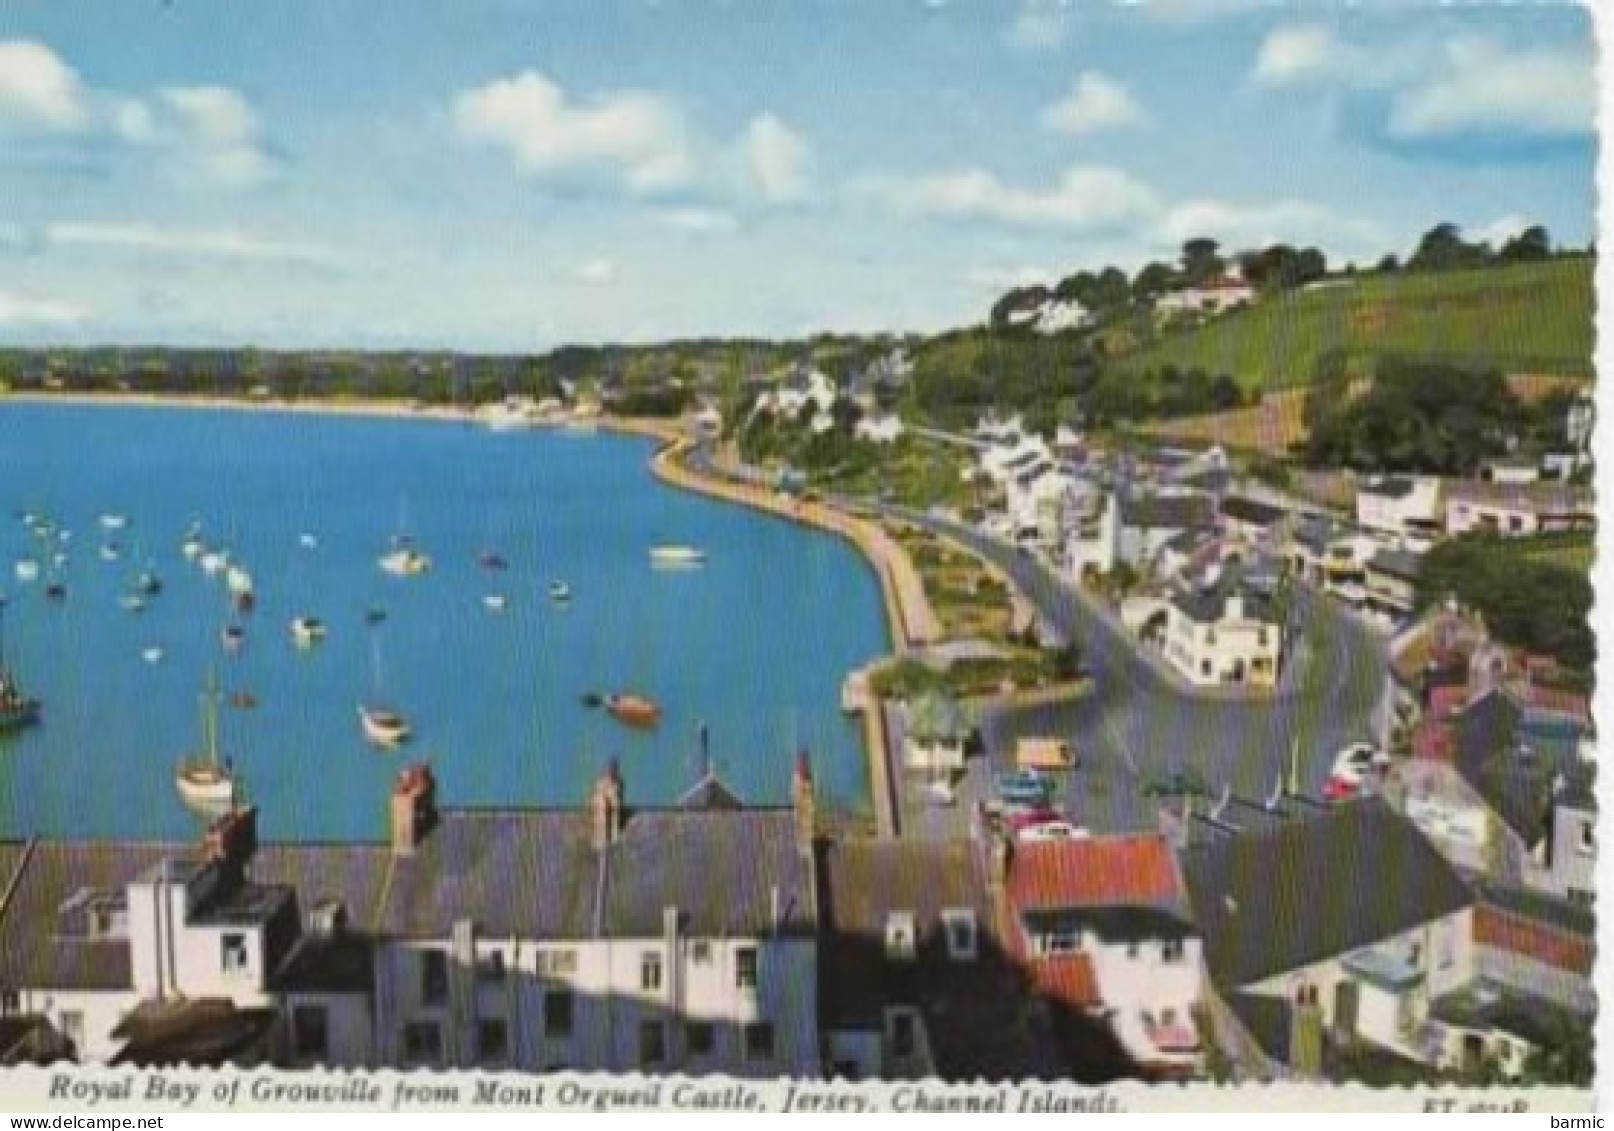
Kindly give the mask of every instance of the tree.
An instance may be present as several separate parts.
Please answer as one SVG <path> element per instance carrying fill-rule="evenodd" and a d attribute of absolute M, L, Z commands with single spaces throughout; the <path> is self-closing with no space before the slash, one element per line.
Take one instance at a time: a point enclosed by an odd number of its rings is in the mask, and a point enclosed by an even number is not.
<path fill-rule="evenodd" d="M 1443 223 L 1431 229 L 1422 237 L 1407 265 L 1410 270 L 1440 271 L 1472 266 L 1484 262 L 1485 254 L 1483 245 L 1472 245 L 1464 240 L 1457 224 Z"/>
<path fill-rule="evenodd" d="M 1170 265 L 1159 262 L 1151 262 L 1141 268 L 1134 278 L 1131 287 L 1134 297 L 1139 300 L 1151 299 L 1167 291 L 1176 281 L 1177 273 Z"/>
<path fill-rule="evenodd" d="M 1552 251 L 1550 236 L 1546 228 L 1535 224 L 1505 242 L 1499 254 L 1501 262 L 1528 262 L 1545 260 L 1551 257 Z"/>
<path fill-rule="evenodd" d="M 1400 269 L 1400 263 L 1398 257 L 1393 254 L 1387 254 L 1379 260 L 1375 268 L 1376 272 L 1389 274 L 1398 272 Z"/>
<path fill-rule="evenodd" d="M 1225 268 L 1225 261 L 1219 254 L 1219 244 L 1216 240 L 1204 237 L 1186 240 L 1182 246 L 1181 264 L 1184 276 L 1190 284 L 1203 283 L 1220 275 Z"/>

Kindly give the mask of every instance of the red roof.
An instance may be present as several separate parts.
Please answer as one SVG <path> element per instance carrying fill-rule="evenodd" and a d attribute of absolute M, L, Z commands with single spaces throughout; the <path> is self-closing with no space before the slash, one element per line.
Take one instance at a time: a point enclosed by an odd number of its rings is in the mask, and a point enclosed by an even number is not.
<path fill-rule="evenodd" d="M 1102 1001 L 1094 969 L 1090 959 L 1084 954 L 1060 956 L 1036 961 L 1031 970 L 1037 992 L 1059 1005 L 1078 1010 L 1102 1006 Z"/>
<path fill-rule="evenodd" d="M 1593 968 L 1593 946 L 1590 940 L 1555 929 L 1541 922 L 1482 905 L 1474 909 L 1473 936 L 1476 945 L 1487 946 L 1534 959 L 1549 965 L 1589 977 Z"/>
<path fill-rule="evenodd" d="M 1163 837 L 1153 836 L 1105 837 L 1070 841 L 1023 844 L 1016 847 L 1008 878 L 1007 893 L 1010 904 L 1018 909 L 1115 906 L 1143 906 L 1174 902 L 1181 894 L 1172 853 Z"/>

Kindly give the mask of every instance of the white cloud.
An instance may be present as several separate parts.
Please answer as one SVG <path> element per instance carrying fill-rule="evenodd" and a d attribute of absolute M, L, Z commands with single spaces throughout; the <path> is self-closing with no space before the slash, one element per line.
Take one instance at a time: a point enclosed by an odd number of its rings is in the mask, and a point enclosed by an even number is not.
<path fill-rule="evenodd" d="M 1509 240 L 1531 227 L 1534 222 L 1520 214 L 1508 214 L 1498 218 L 1490 223 L 1465 234 L 1466 238 L 1473 241 L 1488 243 L 1494 248 L 1500 248 Z"/>
<path fill-rule="evenodd" d="M 1596 100 L 1595 63 L 1588 52 L 1553 48 L 1510 52 L 1504 45 L 1480 38 L 1467 38 L 1446 44 L 1439 69 L 1398 94 L 1387 123 L 1392 136 L 1413 139 L 1479 132 L 1505 131 L 1536 135 L 1565 135 L 1591 131 Z"/>
<path fill-rule="evenodd" d="M 1098 72 L 1088 71 L 1079 76 L 1066 96 L 1046 109 L 1043 120 L 1046 127 L 1057 132 L 1080 136 L 1141 124 L 1145 119 L 1144 113 L 1126 89 L 1114 80 Z"/>
<path fill-rule="evenodd" d="M 651 217 L 658 224 L 678 231 L 703 234 L 730 232 L 739 228 L 739 220 L 731 213 L 722 209 L 698 206 L 656 210 Z"/>
<path fill-rule="evenodd" d="M 0 290 L 0 326 L 13 327 L 57 327 L 74 325 L 83 321 L 89 316 L 89 312 L 74 304 L 48 299 L 42 299 Z"/>
<path fill-rule="evenodd" d="M 616 264 L 608 258 L 594 258 L 579 264 L 574 273 L 574 277 L 578 282 L 590 285 L 605 285 L 615 281 L 617 274 Z"/>
<path fill-rule="evenodd" d="M 1026 189 L 1008 185 L 987 171 L 976 169 L 943 173 L 900 182 L 879 181 L 869 187 L 895 209 L 908 214 L 948 219 L 988 221 L 1012 227 L 1094 231 L 1128 226 L 1153 213 L 1159 206 L 1154 190 L 1124 172 L 1101 168 L 1074 168 L 1066 171 L 1053 186 L 1043 189 Z"/>
<path fill-rule="evenodd" d="M 89 96 L 75 72 L 50 48 L 32 41 L 0 41 L 0 122 L 53 131 L 73 131 L 88 127 L 93 117 Z"/>
<path fill-rule="evenodd" d="M 1271 11 L 1285 7 L 1292 0 L 1124 0 L 1123 7 L 1136 9 L 1157 23 L 1189 27 L 1261 12 Z"/>
<path fill-rule="evenodd" d="M 318 244 L 270 239 L 242 232 L 165 228 L 147 224 L 119 224 L 70 222 L 48 225 L 42 233 L 50 245 L 138 252 L 150 255 L 241 261 L 273 262 L 321 267 L 342 266 L 343 258 L 331 249 Z"/>
<path fill-rule="evenodd" d="M 1319 25 L 1298 25 L 1276 28 L 1267 35 L 1259 48 L 1253 74 L 1254 80 L 1261 85 L 1280 86 L 1352 74 L 1355 69 L 1347 47 L 1326 27 Z"/>
<path fill-rule="evenodd" d="M 694 163 L 682 116 L 668 100 L 650 93 L 632 91 L 607 93 L 580 103 L 540 72 L 530 71 L 459 94 L 453 109 L 455 125 L 463 137 L 499 148 L 523 171 L 536 176 L 607 169 L 617 174 L 631 190 L 650 192 L 685 186 L 694 176 Z"/>
<path fill-rule="evenodd" d="M 1028 51 L 1050 50 L 1063 45 L 1069 36 L 1072 26 L 1071 14 L 1064 3 L 1055 4 L 1050 0 L 1028 0 L 1005 33 L 1005 39 L 1011 46 Z"/>
<path fill-rule="evenodd" d="M 764 200 L 770 203 L 798 203 L 806 199 L 809 193 L 809 173 L 812 161 L 812 150 L 806 139 L 778 118 L 770 114 L 759 116 L 751 121 L 744 135 L 743 144 L 750 176 Z"/>
<path fill-rule="evenodd" d="M 1227 250 L 1245 250 L 1280 243 L 1327 246 L 1342 254 L 1363 253 L 1385 246 L 1387 238 L 1375 225 L 1340 213 L 1325 206 L 1299 199 L 1257 204 L 1238 203 L 1209 199 L 1179 201 L 1163 213 L 1157 224 L 1158 235 L 1174 247 L 1191 238 L 1206 237 L 1218 240 Z"/>

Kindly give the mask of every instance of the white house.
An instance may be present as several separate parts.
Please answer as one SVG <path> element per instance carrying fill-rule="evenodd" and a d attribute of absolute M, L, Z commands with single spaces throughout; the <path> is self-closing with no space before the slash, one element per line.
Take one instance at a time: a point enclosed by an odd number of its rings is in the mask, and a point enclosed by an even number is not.
<path fill-rule="evenodd" d="M 1230 684 L 1271 687 L 1277 683 L 1283 642 L 1283 628 L 1271 610 L 1268 598 L 1244 588 L 1235 577 L 1222 576 L 1210 582 L 1187 588 L 1175 594 L 1169 604 L 1164 644 L 1165 659 L 1188 681 L 1203 686 Z"/>
<path fill-rule="evenodd" d="M 904 765 L 909 770 L 940 774 L 961 773 L 965 767 L 965 748 L 971 729 L 959 705 L 951 698 L 939 692 L 927 691 L 919 694 L 908 704 L 903 732 Z"/>
<path fill-rule="evenodd" d="M 1118 560 L 1120 541 L 1119 505 L 1113 492 L 1078 487 L 1073 492 L 1068 502 L 1064 520 L 1065 538 L 1063 550 L 1065 567 L 1074 581 L 1080 581 L 1090 573 L 1106 574 L 1113 570 Z"/>
<path fill-rule="evenodd" d="M 1536 482 L 1542 478 L 1543 465 L 1541 460 L 1528 457 L 1504 457 L 1486 461 L 1480 468 L 1480 477 L 1482 481 L 1497 484 L 1518 485 Z"/>
<path fill-rule="evenodd" d="M 1002 485 L 1011 479 L 1041 465 L 1052 466 L 1057 462 L 1046 441 L 1040 436 L 1016 432 L 993 443 L 980 457 L 980 465 L 985 474 L 995 483 Z"/>
<path fill-rule="evenodd" d="M 1029 328 L 1037 333 L 1048 335 L 1085 327 L 1092 323 L 1093 317 L 1079 302 L 1051 297 L 1036 306 L 1010 311 L 1007 316 L 1008 324 L 1015 327 Z"/>
<path fill-rule="evenodd" d="M 1097 837 L 1061 842 L 1003 845 L 1008 855 L 1006 900 L 1015 934 L 1008 943 L 1027 968 L 1033 986 L 1056 1007 L 1104 1020 L 1138 1067 L 1154 1071 L 1191 1070 L 1198 1064 L 1200 1045 L 1193 1018 L 1202 993 L 1202 946 L 1181 882 L 1171 846 L 1159 835 Z"/>
<path fill-rule="evenodd" d="M 859 439 L 882 445 L 895 443 L 904 435 L 905 429 L 901 419 L 894 413 L 866 416 L 858 420 L 854 428 L 854 434 Z"/>
<path fill-rule="evenodd" d="M 1504 536 L 1524 536 L 1533 534 L 1591 530 L 1595 528 L 1596 514 L 1590 492 L 1582 488 L 1550 481 L 1518 485 L 1476 482 L 1455 483 L 1448 488 L 1445 514 L 1447 532 L 1454 535 L 1476 532 L 1487 532 Z"/>
<path fill-rule="evenodd" d="M 798 417 L 809 403 L 815 406 L 816 414 L 827 415 L 831 412 L 837 397 L 836 383 L 819 369 L 798 367 L 787 378 L 780 387 L 760 395 L 758 405 L 762 410 L 794 419 Z"/>
<path fill-rule="evenodd" d="M 1224 277 L 1193 286 L 1169 292 L 1158 297 L 1153 305 L 1157 314 L 1163 316 L 1176 316 L 1194 314 L 1218 315 L 1248 304 L 1256 297 L 1255 288 L 1245 281 L 1229 277 Z"/>
<path fill-rule="evenodd" d="M 1074 485 L 1074 479 L 1047 460 L 1039 459 L 1005 482 L 1004 487 L 1006 509 L 1017 540 L 1046 547 L 1058 545 L 1067 502 Z"/>
<path fill-rule="evenodd" d="M 748 809 L 710 776 L 671 809 L 630 808 L 615 770 L 599 779 L 587 810 L 438 810 L 432 774 L 421 766 L 401 773 L 392 800 L 388 845 L 258 846 L 250 817 L 216 828 L 200 858 L 142 846 L 36 845 L 0 918 L 0 990 L 8 1007 L 45 1016 L 76 1040 L 84 1060 L 105 1061 L 121 1049 L 114 1033 L 137 1008 L 183 996 L 225 998 L 244 1009 L 267 1009 L 281 1021 L 276 1060 L 292 1064 L 708 1072 L 757 1077 L 815 1074 L 820 1058 L 813 986 L 816 975 L 816 890 L 811 852 L 814 809 L 811 773 L 799 764 L 791 808 Z"/>
<path fill-rule="evenodd" d="M 1380 537 L 1391 545 L 1400 545 L 1411 539 L 1427 548 L 1427 542 L 1439 533 L 1442 517 L 1439 479 L 1425 477 L 1390 476 L 1364 482 L 1358 486 L 1356 501 L 1357 525 L 1367 532 Z"/>
<path fill-rule="evenodd" d="M 1262 805 L 1246 806 L 1198 829 L 1180 853 L 1180 863 L 1205 949 L 1208 1011 L 1218 1042 L 1247 1075 L 1322 1077 L 1336 1066 L 1338 1050 L 1359 1040 L 1411 1063 L 1446 1067 L 1445 1047 L 1429 1030 L 1429 1001 L 1473 983 L 1477 973 L 1473 941 L 1474 894 L 1462 878 L 1406 819 L 1377 797 L 1342 803 L 1327 810 L 1270 815 Z"/>

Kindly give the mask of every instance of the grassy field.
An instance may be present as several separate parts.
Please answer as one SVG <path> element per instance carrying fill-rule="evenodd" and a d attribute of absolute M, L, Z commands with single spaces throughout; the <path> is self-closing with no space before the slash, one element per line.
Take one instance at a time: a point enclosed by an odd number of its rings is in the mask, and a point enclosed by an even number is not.
<path fill-rule="evenodd" d="M 903 527 L 894 534 L 895 539 L 909 554 L 923 581 L 927 597 L 941 621 L 947 638 L 977 637 L 1000 642 L 1007 641 L 1012 624 L 1012 603 L 1008 589 L 989 573 L 981 561 L 926 532 L 912 527 Z"/>
<path fill-rule="evenodd" d="M 975 501 L 972 488 L 962 480 L 961 473 L 970 461 L 969 453 L 962 449 L 906 435 L 895 444 L 883 449 L 878 462 L 846 474 L 829 473 L 814 477 L 817 486 L 850 495 L 872 497 L 887 494 L 893 500 L 918 510 L 938 505 L 959 508 L 967 507 Z"/>
<path fill-rule="evenodd" d="M 1307 391 L 1304 387 L 1267 392 L 1257 404 L 1226 412 L 1157 423 L 1150 428 L 1152 434 L 1175 440 L 1218 443 L 1233 449 L 1281 456 L 1306 436 L 1302 412 Z M 1534 373 L 1509 376 L 1509 384 L 1515 394 L 1526 400 L 1537 399 L 1555 388 L 1579 383 L 1579 379 L 1560 375 Z M 1366 391 L 1369 382 L 1359 381 L 1353 387 L 1353 394 Z"/>
<path fill-rule="evenodd" d="M 1250 308 L 1189 329 L 1169 331 L 1113 363 L 1123 372 L 1142 373 L 1170 364 L 1232 374 L 1245 389 L 1263 391 L 1281 389 L 1312 382 L 1319 357 L 1330 351 L 1344 351 L 1357 375 L 1368 376 L 1375 358 L 1395 354 L 1496 366 L 1508 371 L 1589 377 L 1592 373 L 1594 293 L 1592 261 L 1582 257 L 1470 271 L 1364 277 L 1263 299 Z"/>

